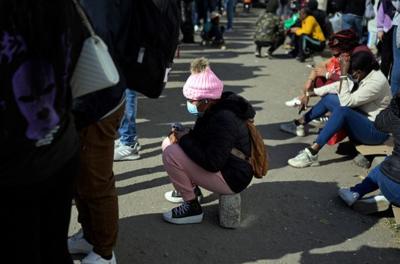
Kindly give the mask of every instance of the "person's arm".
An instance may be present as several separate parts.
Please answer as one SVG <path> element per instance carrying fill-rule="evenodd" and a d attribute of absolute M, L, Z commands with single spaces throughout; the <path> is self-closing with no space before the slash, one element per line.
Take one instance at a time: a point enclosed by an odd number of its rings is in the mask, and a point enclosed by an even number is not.
<path fill-rule="evenodd" d="M 311 35 L 313 31 L 316 21 L 314 17 L 310 16 L 309 16 L 305 18 L 304 22 L 302 22 L 302 24 L 301 28 L 297 29 L 295 32 L 295 33 L 297 36 L 306 35 Z"/>
<path fill-rule="evenodd" d="M 218 172 L 224 167 L 229 157 L 237 136 L 237 118 L 233 112 L 229 111 L 221 111 L 210 118 L 206 131 L 193 131 L 188 134 L 183 136 L 179 141 L 179 144 L 185 153 L 191 159 L 200 166 L 206 170 L 212 172 Z M 204 133 L 207 137 L 207 143 L 199 142 L 193 134 L 194 133 Z"/>

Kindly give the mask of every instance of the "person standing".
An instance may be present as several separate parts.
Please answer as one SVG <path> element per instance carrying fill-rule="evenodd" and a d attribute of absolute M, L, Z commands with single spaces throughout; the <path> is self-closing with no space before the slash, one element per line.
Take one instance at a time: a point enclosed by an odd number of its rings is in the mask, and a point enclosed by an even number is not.
<path fill-rule="evenodd" d="M 236 0 L 225 0 L 226 11 L 227 15 L 227 27 L 226 32 L 232 32 L 233 30 L 234 13 L 235 13 Z"/>
<path fill-rule="evenodd" d="M 378 38 L 381 43 L 381 70 L 387 78 L 388 77 L 392 66 L 393 60 L 393 37 L 392 20 L 395 14 L 395 10 L 390 0 L 381 0 L 378 5 L 377 17 L 376 22 L 377 20 L 377 26 Z"/>
<path fill-rule="evenodd" d="M 4 0 L 0 2 L 0 163 L 0 184 L 2 188 L 0 197 L 3 201 L 1 221 L 3 227 L 2 238 L 5 242 L 2 248 L 7 256 L 2 262 L 13 263 L 48 264 L 52 263 L 73 264 L 67 248 L 67 239 L 71 208 L 73 178 L 78 170 L 78 138 L 71 113 L 72 101 L 70 82 L 72 72 L 83 38 L 75 22 L 79 22 L 71 1 L 57 0 L 18 1 Z"/>
<path fill-rule="evenodd" d="M 393 29 L 393 65 L 391 73 L 391 87 L 392 95 L 396 95 L 399 92 L 400 88 L 400 33 L 399 27 L 400 23 L 400 0 L 392 0 L 392 3 L 396 11 L 395 16 L 394 16 L 392 21 Z"/>
<path fill-rule="evenodd" d="M 126 97 L 125 112 L 121 123 L 118 131 L 120 138 L 115 142 L 114 157 L 114 161 L 133 160 L 140 159 L 139 149 L 140 151 L 141 147 L 138 140 L 136 126 L 137 102 L 137 95 L 134 90 L 126 89 L 125 93 Z"/>

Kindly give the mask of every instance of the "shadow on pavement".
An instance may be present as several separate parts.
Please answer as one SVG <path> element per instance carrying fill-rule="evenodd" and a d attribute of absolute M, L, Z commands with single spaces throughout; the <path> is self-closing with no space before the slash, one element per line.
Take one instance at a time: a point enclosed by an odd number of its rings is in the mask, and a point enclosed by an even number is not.
<path fill-rule="evenodd" d="M 242 227 L 235 230 L 228 230 L 219 227 L 217 218 L 218 206 L 214 204 L 203 207 L 205 215 L 203 223 L 195 225 L 178 226 L 162 222 L 161 214 L 151 214 L 128 217 L 120 220 L 120 233 L 117 250 L 117 255 L 120 263 L 131 263 L 135 262 L 144 263 L 165 263 L 242 263 L 260 260 L 277 260 L 288 254 L 302 252 L 310 252 L 311 250 L 339 244 L 356 237 L 368 230 L 376 224 L 379 218 L 359 215 L 349 210 L 336 198 L 337 188 L 336 183 L 321 183 L 310 181 L 296 181 L 292 182 L 282 182 L 256 183 L 242 193 Z M 315 254 L 303 253 L 301 263 L 398 263 L 399 251 L 394 249 L 373 249 L 365 247 L 355 252 L 336 252 L 324 254 Z M 160 203 L 166 209 L 174 206 L 163 200 L 162 194 L 155 194 L 160 196 Z M 186 258 L 191 255 L 191 259 Z M 346 260 L 350 257 L 351 261 Z"/>

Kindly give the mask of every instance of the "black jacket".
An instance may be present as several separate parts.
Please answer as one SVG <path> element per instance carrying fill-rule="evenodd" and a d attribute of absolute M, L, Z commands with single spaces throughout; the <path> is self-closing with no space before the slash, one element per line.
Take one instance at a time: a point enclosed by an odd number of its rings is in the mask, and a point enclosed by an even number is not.
<path fill-rule="evenodd" d="M 344 14 L 351 14 L 359 16 L 364 16 L 365 8 L 365 1 L 367 0 L 338 0 L 336 1 L 339 8 Z"/>
<path fill-rule="evenodd" d="M 377 117 L 375 121 L 375 127 L 380 130 L 387 133 L 392 133 L 394 140 L 394 149 L 391 156 L 384 160 L 381 165 L 381 171 L 388 177 L 396 182 L 400 183 L 400 97 L 396 95 L 392 100 L 388 108 L 382 111 Z"/>
<path fill-rule="evenodd" d="M 231 189 L 237 193 L 242 191 L 250 184 L 253 173 L 251 165 L 246 161 L 238 158 L 232 155 L 231 151 L 234 147 L 242 151 L 246 156 L 250 156 L 251 148 L 249 134 L 245 120 L 255 117 L 255 112 L 252 106 L 242 97 L 230 92 L 225 92 L 219 101 L 205 112 L 203 117 L 198 118 L 194 127 L 189 133 L 181 138 L 179 144 L 185 153 L 196 163 L 206 170 L 212 172 L 221 172 L 225 180 Z"/>
<path fill-rule="evenodd" d="M 124 49 L 125 39 L 127 34 L 126 29 L 129 22 L 129 13 L 131 10 L 131 1 L 115 0 L 116 1 L 102 0 L 80 0 L 82 5 L 90 19 L 94 27 L 96 32 L 103 40 L 107 45 L 117 67 L 119 69 L 118 63 L 120 54 Z M 124 77 L 119 70 L 120 74 L 120 83 L 116 86 L 101 90 L 81 97 L 74 100 L 74 104 L 73 109 L 78 129 L 82 128 L 101 119 L 105 115 L 117 107 L 123 98 L 126 87 Z"/>

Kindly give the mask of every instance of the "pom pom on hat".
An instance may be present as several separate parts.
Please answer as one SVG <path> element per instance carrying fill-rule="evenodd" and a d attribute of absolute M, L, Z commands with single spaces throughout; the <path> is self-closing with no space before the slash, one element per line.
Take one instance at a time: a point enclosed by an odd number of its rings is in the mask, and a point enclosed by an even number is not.
<path fill-rule="evenodd" d="M 194 100 L 211 99 L 220 99 L 223 89 L 223 83 L 214 73 L 210 68 L 208 60 L 204 58 L 199 58 L 194 60 L 191 64 L 191 76 L 187 80 L 183 88 L 183 92 L 184 96 L 188 99 Z"/>

